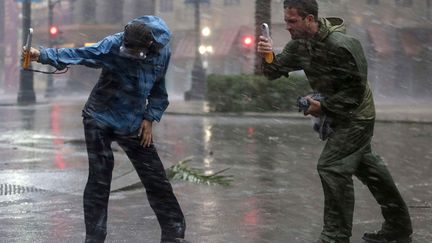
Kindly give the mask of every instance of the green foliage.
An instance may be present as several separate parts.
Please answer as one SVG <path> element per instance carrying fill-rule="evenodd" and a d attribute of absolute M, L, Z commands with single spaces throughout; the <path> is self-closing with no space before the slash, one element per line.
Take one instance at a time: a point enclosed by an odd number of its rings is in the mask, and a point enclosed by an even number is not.
<path fill-rule="evenodd" d="M 211 185 L 216 185 L 229 186 L 232 180 L 232 176 L 228 175 L 219 175 L 222 173 L 229 169 L 229 168 L 221 170 L 215 173 L 207 175 L 200 169 L 188 167 L 187 163 L 192 159 L 185 159 L 174 165 L 166 169 L 166 173 L 169 180 L 180 180 L 187 181 L 195 183 Z"/>
<path fill-rule="evenodd" d="M 305 76 L 296 74 L 292 74 L 289 78 L 283 77 L 270 81 L 263 76 L 251 75 L 237 75 L 233 76 L 211 75 L 207 77 L 207 89 L 206 98 L 212 111 L 221 112 L 240 112 L 289 111 L 296 109 L 295 104 L 298 96 L 303 95 L 311 91 Z"/>

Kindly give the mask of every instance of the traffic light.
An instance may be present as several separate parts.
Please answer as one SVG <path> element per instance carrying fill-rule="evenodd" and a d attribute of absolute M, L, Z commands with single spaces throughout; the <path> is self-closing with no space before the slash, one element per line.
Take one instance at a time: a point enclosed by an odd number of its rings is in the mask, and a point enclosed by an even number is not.
<path fill-rule="evenodd" d="M 255 39 L 253 35 L 249 34 L 245 34 L 240 36 L 239 45 L 239 49 L 242 55 L 246 57 L 246 56 L 250 56 L 254 51 L 255 47 Z"/>
<path fill-rule="evenodd" d="M 59 45 L 63 43 L 64 42 L 64 38 L 62 34 L 62 32 L 58 27 L 57 25 L 51 25 L 49 29 L 49 37 L 51 45 Z"/>
<path fill-rule="evenodd" d="M 246 35 L 242 37 L 242 46 L 246 48 L 253 48 L 254 44 L 254 37 L 251 35 Z"/>
<path fill-rule="evenodd" d="M 51 26 L 50 26 L 49 30 L 50 38 L 56 38 L 58 36 L 59 32 L 59 30 L 57 26 L 53 25 Z"/>

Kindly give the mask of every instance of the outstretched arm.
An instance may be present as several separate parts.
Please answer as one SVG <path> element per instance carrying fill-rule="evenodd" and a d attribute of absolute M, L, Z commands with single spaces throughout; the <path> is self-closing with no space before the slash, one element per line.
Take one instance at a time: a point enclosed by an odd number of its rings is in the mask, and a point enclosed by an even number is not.
<path fill-rule="evenodd" d="M 269 63 L 262 61 L 263 74 L 271 80 L 276 79 L 282 76 L 288 76 L 290 71 L 301 70 L 298 59 L 299 56 L 297 48 L 298 43 L 293 41 L 289 42 L 280 54 L 275 55 L 273 51 L 273 46 L 272 40 L 263 36 L 260 36 L 260 40 L 258 43 L 257 52 L 263 56 L 268 53 L 272 53 L 274 55 L 273 62 Z"/>
<path fill-rule="evenodd" d="M 69 65 L 83 65 L 94 68 L 101 68 L 107 62 L 103 62 L 104 55 L 108 53 L 115 41 L 115 37 L 110 36 L 93 45 L 88 47 L 74 48 L 42 48 L 39 50 L 31 47 L 30 52 L 31 60 L 50 65 L 60 70 L 64 69 Z M 23 56 L 28 52 L 23 49 Z"/>

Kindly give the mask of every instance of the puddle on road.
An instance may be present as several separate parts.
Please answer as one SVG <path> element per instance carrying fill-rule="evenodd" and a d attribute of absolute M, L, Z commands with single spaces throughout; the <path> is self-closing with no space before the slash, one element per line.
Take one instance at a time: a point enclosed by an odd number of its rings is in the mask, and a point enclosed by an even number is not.
<path fill-rule="evenodd" d="M 82 168 L 87 166 L 87 153 L 84 138 L 63 137 L 37 134 L 25 132 L 15 132 L 12 134 L 2 134 L 0 137 L 0 158 L 3 158 L 0 162 L 0 170 L 21 170 L 44 169 Z"/>

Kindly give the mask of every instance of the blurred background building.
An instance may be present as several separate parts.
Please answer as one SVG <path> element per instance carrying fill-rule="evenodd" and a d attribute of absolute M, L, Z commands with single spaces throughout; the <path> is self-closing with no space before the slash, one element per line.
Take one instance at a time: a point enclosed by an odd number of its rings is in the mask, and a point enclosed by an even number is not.
<path fill-rule="evenodd" d="M 349 34 L 360 39 L 366 52 L 369 64 L 369 79 L 378 99 L 398 95 L 413 97 L 430 97 L 432 89 L 432 0 L 318 0 L 321 16 L 339 16 L 345 19 Z M 155 14 L 164 18 L 174 34 L 171 45 L 173 51 L 167 86 L 172 97 L 181 97 L 191 87 L 191 71 L 193 67 L 196 47 L 194 36 L 194 6 L 183 0 L 64 0 L 58 1 L 50 0 L 55 3 L 53 10 L 53 22 L 58 28 L 56 47 L 77 47 L 96 42 L 107 35 L 119 32 L 130 19 L 147 14 Z M 200 3 L 201 41 L 200 54 L 207 74 L 236 74 L 253 72 L 254 59 L 255 1 L 245 0 L 207 0 Z M 0 90 L 15 90 L 18 83 L 18 56 L 21 37 L 19 9 L 20 5 L 17 0 L 2 0 L 0 4 L 0 58 Z M 55 76 L 54 85 L 57 90 L 70 90 L 86 95 L 95 82 L 100 71 L 81 67 L 73 67 L 68 74 Z M 32 6 L 32 24 L 35 28 L 34 46 L 46 46 L 48 42 L 48 0 L 36 0 Z M 283 21 L 283 0 L 270 0 L 271 4 L 272 34 L 277 53 L 291 39 Z M 46 83 L 46 75 L 35 75 L 35 90 L 44 90 Z"/>

